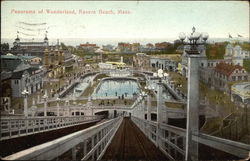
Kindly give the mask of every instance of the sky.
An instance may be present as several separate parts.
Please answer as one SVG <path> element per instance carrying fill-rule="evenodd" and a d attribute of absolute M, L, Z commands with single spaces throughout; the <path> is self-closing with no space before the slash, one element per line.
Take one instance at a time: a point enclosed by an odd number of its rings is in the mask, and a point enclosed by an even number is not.
<path fill-rule="evenodd" d="M 193 25 L 198 32 L 207 32 L 210 37 L 219 38 L 227 38 L 230 33 L 234 38 L 239 34 L 246 38 L 249 38 L 249 4 L 245 1 L 156 1 L 91 1 L 40 1 L 1 1 L 1 38 L 15 38 L 19 30 L 19 37 L 26 38 L 33 38 L 44 37 L 46 30 L 49 38 L 94 38 L 98 39 L 107 38 L 178 38 L 179 32 L 190 33 Z M 62 13 L 52 14 L 46 12 L 46 10 L 64 11 L 65 10 L 75 11 L 75 14 L 66 14 Z M 112 10 L 113 14 L 100 14 L 98 10 L 107 11 Z M 92 14 L 79 14 L 79 10 L 92 12 Z M 128 14 L 118 14 L 118 10 L 123 10 Z M 26 11 L 31 11 L 34 13 L 22 13 Z"/>

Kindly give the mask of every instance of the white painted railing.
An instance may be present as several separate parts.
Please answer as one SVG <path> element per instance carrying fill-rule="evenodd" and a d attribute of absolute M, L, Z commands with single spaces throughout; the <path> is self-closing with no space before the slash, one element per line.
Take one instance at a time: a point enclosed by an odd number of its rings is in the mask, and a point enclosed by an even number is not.
<path fill-rule="evenodd" d="M 51 159 L 63 160 L 71 158 L 70 160 L 99 160 L 103 155 L 120 125 L 122 121 L 122 116 L 117 118 L 113 119 L 86 129 L 76 132 L 60 138 L 22 151 L 3 158 L 3 160 L 53 160 Z"/>
<path fill-rule="evenodd" d="M 185 134 L 186 136 L 185 130 L 174 126 L 166 125 L 160 124 L 162 125 L 160 125 L 155 122 L 140 119 L 136 117 L 131 117 L 132 120 L 151 141 L 171 160 L 184 160 L 185 158 Z"/>
<path fill-rule="evenodd" d="M 186 130 L 184 129 L 169 125 L 164 124 L 160 124 L 160 125 L 155 122 L 144 120 L 141 119 L 136 117 L 132 117 L 132 120 L 141 130 L 163 153 L 168 156 L 170 160 L 184 160 L 185 158 L 185 148 Z M 193 134 L 192 136 L 192 140 L 193 140 L 200 143 L 210 147 L 211 148 L 226 152 L 227 153 L 231 154 L 240 158 L 247 158 L 249 154 L 250 150 L 250 145 L 234 141 L 213 136 L 201 133 L 197 134 Z"/>
<path fill-rule="evenodd" d="M 66 117 L 50 116 L 48 117 L 41 117 L 21 118 L 1 118 L 0 140 L 4 140 L 18 137 L 22 136 L 29 135 L 46 131 L 58 129 L 72 126 L 79 125 L 85 123 L 96 121 L 101 119 L 101 116 L 74 116 Z"/>

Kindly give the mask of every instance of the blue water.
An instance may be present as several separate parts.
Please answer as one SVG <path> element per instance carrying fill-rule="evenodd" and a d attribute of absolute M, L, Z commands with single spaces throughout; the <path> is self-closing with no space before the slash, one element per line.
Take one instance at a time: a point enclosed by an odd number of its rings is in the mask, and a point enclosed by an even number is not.
<path fill-rule="evenodd" d="M 105 80 L 101 82 L 103 84 L 100 84 L 99 89 L 97 89 L 95 94 L 94 95 L 98 97 L 122 97 L 123 94 L 124 98 L 128 97 L 132 97 L 134 93 L 135 94 L 138 94 L 140 90 L 138 85 L 136 81 L 134 80 Z"/>

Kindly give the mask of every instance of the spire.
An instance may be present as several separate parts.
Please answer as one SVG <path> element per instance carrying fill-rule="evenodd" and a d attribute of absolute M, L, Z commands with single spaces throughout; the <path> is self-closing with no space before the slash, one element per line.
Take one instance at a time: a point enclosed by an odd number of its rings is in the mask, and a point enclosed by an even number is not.
<path fill-rule="evenodd" d="M 193 26 L 192 30 L 192 34 L 195 32 L 196 28 Z"/>
<path fill-rule="evenodd" d="M 46 30 L 45 35 L 44 41 L 48 41 L 47 35 L 48 31 L 47 32 Z"/>
<path fill-rule="evenodd" d="M 20 41 L 19 37 L 18 33 L 19 35 L 19 31 L 17 31 L 17 38 L 14 40 L 19 41 Z"/>

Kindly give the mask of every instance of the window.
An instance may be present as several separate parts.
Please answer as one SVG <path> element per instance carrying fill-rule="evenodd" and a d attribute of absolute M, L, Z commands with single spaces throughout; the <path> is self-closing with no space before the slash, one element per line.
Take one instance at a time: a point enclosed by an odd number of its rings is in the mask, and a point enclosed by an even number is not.
<path fill-rule="evenodd" d="M 238 76 L 238 80 L 241 81 L 242 80 L 242 76 Z"/>
<path fill-rule="evenodd" d="M 236 77 L 234 76 L 232 76 L 232 80 L 235 81 L 236 79 Z"/>
<path fill-rule="evenodd" d="M 18 84 L 19 82 L 20 81 L 16 80 L 15 79 L 14 84 Z"/>
<path fill-rule="evenodd" d="M 244 80 L 247 80 L 247 76 L 244 76 Z"/>

